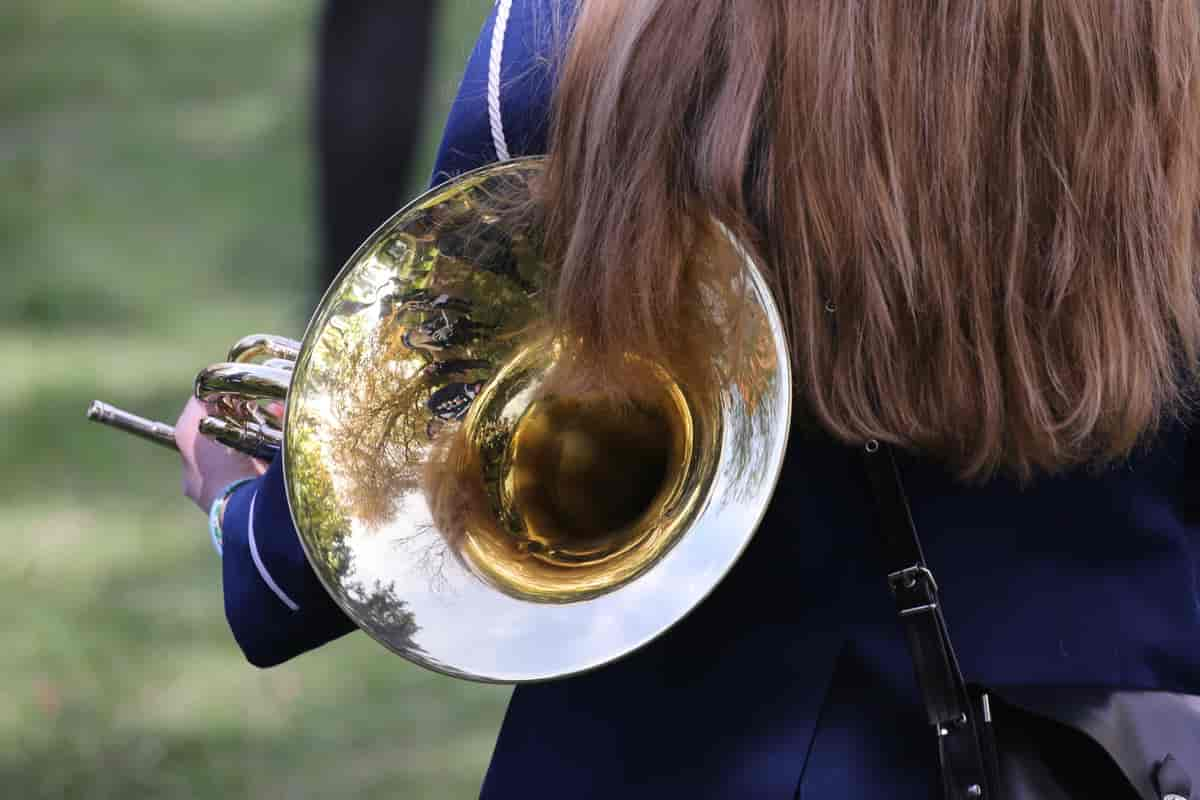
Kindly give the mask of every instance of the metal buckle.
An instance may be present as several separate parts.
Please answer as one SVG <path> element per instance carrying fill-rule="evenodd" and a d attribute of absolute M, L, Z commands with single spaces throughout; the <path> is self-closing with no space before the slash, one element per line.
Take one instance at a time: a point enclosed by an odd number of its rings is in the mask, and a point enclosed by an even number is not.
<path fill-rule="evenodd" d="M 902 590 L 910 591 L 916 589 L 918 583 L 923 583 L 930 597 L 936 597 L 938 593 L 938 586 L 932 572 L 926 567 L 919 565 L 914 565 L 889 574 L 888 579 L 891 590 L 895 594 Z M 934 611 L 938 606 L 936 602 L 924 604 L 899 610 L 899 616 L 904 617 Z"/>
<path fill-rule="evenodd" d="M 966 714 L 961 714 L 956 718 L 944 723 L 940 723 L 935 726 L 937 735 L 941 737 L 947 736 L 954 730 L 960 729 L 966 725 L 968 721 Z"/>
<path fill-rule="evenodd" d="M 926 567 L 919 565 L 915 565 L 893 572 L 888 575 L 889 584 L 895 592 L 898 588 L 911 589 L 916 587 L 919 579 L 924 578 L 927 588 L 934 594 L 938 594 L 938 586 L 931 571 Z"/>

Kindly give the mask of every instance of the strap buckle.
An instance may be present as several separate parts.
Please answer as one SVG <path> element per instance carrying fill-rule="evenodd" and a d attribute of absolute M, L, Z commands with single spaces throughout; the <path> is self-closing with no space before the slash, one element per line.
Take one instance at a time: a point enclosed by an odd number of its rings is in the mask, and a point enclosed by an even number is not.
<path fill-rule="evenodd" d="M 931 571 L 923 565 L 917 564 L 888 574 L 889 586 L 899 605 L 903 595 L 905 599 L 924 600 L 910 605 L 903 605 L 898 611 L 899 616 L 905 617 L 921 613 L 931 612 L 937 609 L 938 585 Z"/>

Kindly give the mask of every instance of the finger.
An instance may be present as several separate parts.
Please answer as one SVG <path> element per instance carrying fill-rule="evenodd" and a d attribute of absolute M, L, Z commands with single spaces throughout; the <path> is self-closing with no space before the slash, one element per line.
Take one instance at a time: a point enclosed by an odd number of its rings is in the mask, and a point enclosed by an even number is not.
<path fill-rule="evenodd" d="M 185 462 L 189 461 L 194 449 L 200 420 L 206 413 L 205 406 L 192 396 L 185 405 L 175 425 L 175 435 L 176 443 L 181 455 Z"/>

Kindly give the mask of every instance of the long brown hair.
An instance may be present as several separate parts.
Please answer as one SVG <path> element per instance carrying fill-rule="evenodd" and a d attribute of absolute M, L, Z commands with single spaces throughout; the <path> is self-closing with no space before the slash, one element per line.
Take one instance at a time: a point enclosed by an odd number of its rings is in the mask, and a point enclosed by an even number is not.
<path fill-rule="evenodd" d="M 801 405 L 821 427 L 849 443 L 875 438 L 943 457 L 967 478 L 1005 471 L 1022 476 L 1125 456 L 1166 420 L 1184 413 L 1196 378 L 1200 323 L 1196 260 L 1200 191 L 1200 10 L 1192 0 L 941 0 L 920 3 L 826 0 L 583 0 L 560 71 L 544 192 L 548 242 L 561 267 L 553 311 L 601 355 L 631 350 L 662 354 L 695 299 L 691 268 L 699 233 L 715 217 L 747 243 L 770 276 L 787 320 Z"/>

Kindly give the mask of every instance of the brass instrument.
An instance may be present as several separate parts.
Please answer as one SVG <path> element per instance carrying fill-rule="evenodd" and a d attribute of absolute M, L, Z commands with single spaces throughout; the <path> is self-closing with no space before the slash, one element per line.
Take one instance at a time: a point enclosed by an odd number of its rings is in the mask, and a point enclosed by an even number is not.
<path fill-rule="evenodd" d="M 782 465 L 790 417 L 790 373 L 781 320 L 760 271 L 730 237 L 722 236 L 708 257 L 736 259 L 745 306 L 735 315 L 714 306 L 713 330 L 729 340 L 713 373 L 729 377 L 719 387 L 698 386 L 668 366 L 630 355 L 623 367 L 655 388 L 635 404 L 614 405 L 589 394 L 555 394 L 551 376 L 572 345 L 546 323 L 547 272 L 535 230 L 514 223 L 495 200 L 518 193 L 541 169 L 540 159 L 519 159 L 479 169 L 428 192 L 397 213 L 362 245 L 321 300 L 301 343 L 266 335 L 241 340 L 225 362 L 200 372 L 195 391 L 214 411 L 200 430 L 236 448 L 264 457 L 281 451 L 290 510 L 308 560 L 335 601 L 369 635 L 413 662 L 449 675 L 482 681 L 526 682 L 570 675 L 614 660 L 657 637 L 694 608 L 731 568 L 751 537 L 769 502 Z M 122 417 L 117 425 L 170 445 L 168 426 Z"/>

